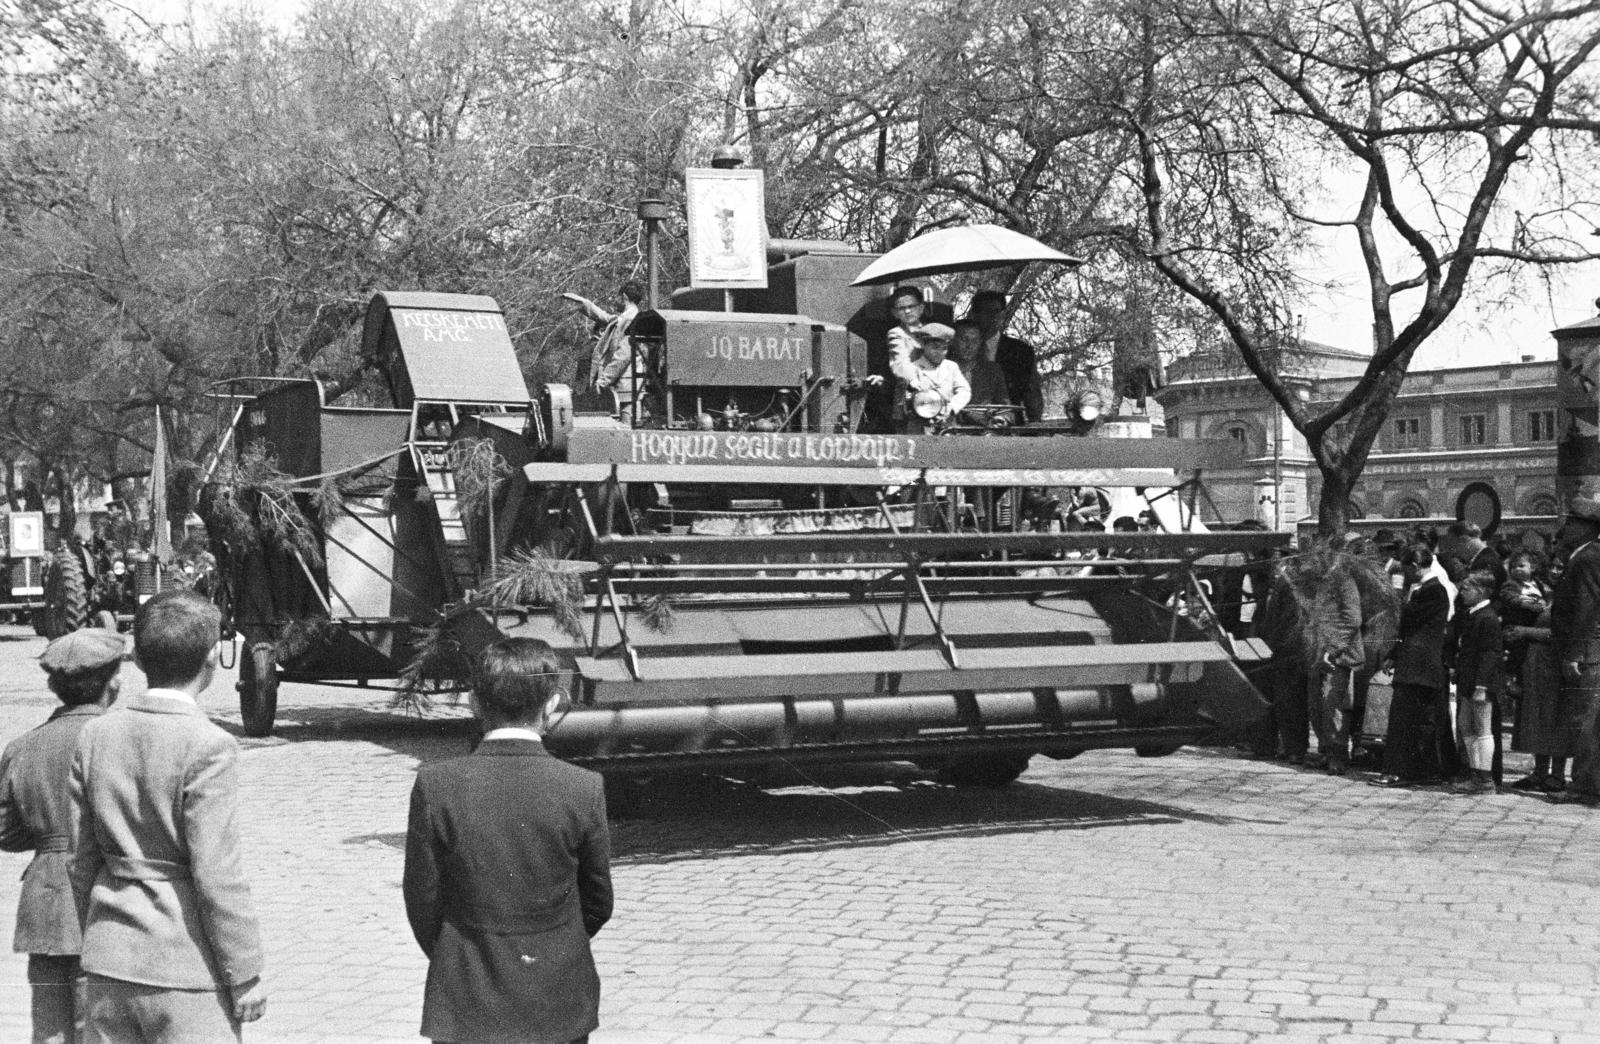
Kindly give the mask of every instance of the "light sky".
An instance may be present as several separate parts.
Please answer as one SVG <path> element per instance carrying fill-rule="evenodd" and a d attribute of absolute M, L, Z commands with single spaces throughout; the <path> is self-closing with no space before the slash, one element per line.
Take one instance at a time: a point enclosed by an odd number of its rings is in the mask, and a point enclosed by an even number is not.
<path fill-rule="evenodd" d="M 1515 361 L 1529 355 L 1542 360 L 1555 358 L 1555 343 L 1549 331 L 1593 318 L 1600 310 L 1600 261 L 1553 267 L 1541 271 L 1521 265 L 1516 276 L 1498 277 L 1484 285 L 1470 279 L 1463 299 L 1441 329 L 1434 333 L 1413 358 L 1412 369 L 1467 367 Z M 1345 349 L 1370 350 L 1372 313 L 1365 274 L 1352 231 L 1345 229 L 1329 234 L 1318 257 L 1306 264 L 1307 279 L 1340 285 L 1317 293 L 1304 312 L 1304 338 Z M 1396 298 L 1394 312 L 1397 327 L 1411 317 L 1404 296 Z M 1481 262 L 1475 272 L 1486 275 L 1489 266 Z M 1402 273 L 1388 271 L 1391 280 Z"/>

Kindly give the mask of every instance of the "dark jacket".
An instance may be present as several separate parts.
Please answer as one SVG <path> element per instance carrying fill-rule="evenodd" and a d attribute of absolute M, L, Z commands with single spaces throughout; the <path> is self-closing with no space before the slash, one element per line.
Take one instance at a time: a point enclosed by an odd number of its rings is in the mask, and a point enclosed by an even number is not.
<path fill-rule="evenodd" d="M 1493 575 L 1496 589 L 1507 580 L 1508 576 L 1507 570 L 1498 553 L 1486 545 L 1477 551 L 1468 563 L 1469 572 L 1487 572 Z"/>
<path fill-rule="evenodd" d="M 1491 700 L 1503 696 L 1505 687 L 1503 638 L 1500 622 L 1492 604 L 1488 603 L 1472 611 L 1462 613 L 1455 618 L 1454 661 L 1458 697 L 1468 699 L 1476 687 L 1485 687 Z"/>
<path fill-rule="evenodd" d="M 1376 673 L 1389 658 L 1398 640 L 1398 623 L 1400 600 L 1398 593 L 1389 585 L 1387 572 L 1366 567 L 1364 562 L 1349 569 L 1359 591 L 1362 621 L 1361 626 L 1361 640 L 1364 662 L 1356 669 L 1359 675 L 1369 678 Z"/>
<path fill-rule="evenodd" d="M 491 1042 L 570 1041 L 593 1031 L 598 1025 L 599 981 L 588 940 L 611 916 L 610 846 L 601 776 L 551 757 L 536 740 L 487 739 L 472 755 L 421 767 L 411 797 L 403 886 L 406 909 L 415 938 L 429 959 L 420 1034 L 436 1040 Z"/>
<path fill-rule="evenodd" d="M 1315 579 L 1313 606 L 1305 617 L 1309 634 L 1308 645 L 1319 665 L 1329 661 L 1335 666 L 1352 669 L 1361 667 L 1365 661 L 1362 637 L 1363 614 L 1360 590 L 1351 570 L 1335 566 Z"/>
<path fill-rule="evenodd" d="M 1428 577 L 1413 588 L 1401 609 L 1399 628 L 1399 641 L 1394 651 L 1393 683 L 1423 686 L 1435 689 L 1445 689 L 1448 683 L 1444 653 L 1447 637 L 1449 597 L 1441 583 L 1435 577 Z"/>
<path fill-rule="evenodd" d="M 1279 574 L 1272 582 L 1264 603 L 1257 611 L 1254 622 L 1255 633 L 1267 643 L 1274 662 L 1287 662 L 1301 659 L 1303 651 L 1303 616 L 1291 582 L 1286 575 Z"/>
<path fill-rule="evenodd" d="M 1600 663 L 1600 542 L 1589 542 L 1572 555 L 1557 585 L 1552 599 L 1551 618 L 1552 645 L 1557 659 L 1563 662 Z"/>
<path fill-rule="evenodd" d="M 1035 421 L 1043 418 L 1044 410 L 1041 382 L 1034 347 L 1026 341 L 1002 334 L 997 344 L 995 361 L 1003 372 L 1011 403 L 1023 406 L 1027 421 Z"/>
<path fill-rule="evenodd" d="M 34 851 L 34 858 L 23 874 L 13 946 L 16 952 L 57 955 L 76 955 L 81 952 L 82 936 L 68 871 L 69 852 L 72 836 L 70 781 L 72 758 L 82 727 L 104 712 L 96 703 L 83 706 L 57 708 L 47 721 L 12 741 L 0 756 L 0 849 L 11 852 Z"/>

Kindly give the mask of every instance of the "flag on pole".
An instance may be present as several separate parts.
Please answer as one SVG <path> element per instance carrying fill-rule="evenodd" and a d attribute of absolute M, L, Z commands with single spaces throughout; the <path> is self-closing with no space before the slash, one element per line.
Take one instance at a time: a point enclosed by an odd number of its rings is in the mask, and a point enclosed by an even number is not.
<path fill-rule="evenodd" d="M 167 456 L 163 425 L 159 406 L 157 406 L 155 416 L 155 432 L 152 467 L 150 477 L 151 512 L 153 528 L 152 553 L 157 562 L 158 574 L 161 566 L 171 561 L 172 553 L 167 506 Z"/>

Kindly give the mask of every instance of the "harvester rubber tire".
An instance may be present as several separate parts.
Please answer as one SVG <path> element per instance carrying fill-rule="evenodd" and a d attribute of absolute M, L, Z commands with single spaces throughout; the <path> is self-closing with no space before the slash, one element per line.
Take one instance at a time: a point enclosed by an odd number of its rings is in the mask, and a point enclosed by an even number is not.
<path fill-rule="evenodd" d="M 29 621 L 36 635 L 44 638 L 46 631 L 47 611 L 43 606 L 29 610 L 27 614 Z"/>
<path fill-rule="evenodd" d="M 118 631 L 118 621 L 115 613 L 109 610 L 99 610 L 93 616 L 93 626 L 112 631 Z"/>
<path fill-rule="evenodd" d="M 87 586 L 83 565 L 71 548 L 57 548 L 46 577 L 41 626 L 43 636 L 53 640 L 78 629 L 87 616 Z"/>
<path fill-rule="evenodd" d="M 239 680 L 236 687 L 239 694 L 242 723 L 245 734 L 251 737 L 265 737 L 271 734 L 274 725 L 279 683 L 275 643 L 268 641 L 251 643 L 239 660 Z"/>
<path fill-rule="evenodd" d="M 610 821 L 637 818 L 649 787 L 649 781 L 643 778 L 605 774 L 603 778 L 607 817 Z"/>
<path fill-rule="evenodd" d="M 956 757 L 937 768 L 937 776 L 940 781 L 958 787 L 1001 787 L 1014 782 L 1028 767 L 1030 756 L 1026 754 L 992 754 Z"/>

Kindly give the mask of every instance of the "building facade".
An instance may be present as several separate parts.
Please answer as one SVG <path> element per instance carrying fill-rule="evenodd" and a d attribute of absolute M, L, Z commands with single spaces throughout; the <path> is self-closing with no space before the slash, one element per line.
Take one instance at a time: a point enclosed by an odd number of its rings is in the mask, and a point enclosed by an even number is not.
<path fill-rule="evenodd" d="M 1555 475 L 1557 438 L 1556 362 L 1529 360 L 1469 368 L 1410 371 L 1351 497 L 1351 518 L 1468 518 L 1481 523 L 1503 516 L 1551 516 L 1559 512 Z M 1321 480 L 1302 438 L 1258 381 L 1239 364 L 1206 360 L 1174 363 L 1161 394 L 1169 435 L 1234 438 L 1246 448 L 1243 467 L 1207 476 L 1207 485 L 1223 516 L 1233 521 L 1254 517 L 1273 529 L 1292 531 L 1302 519 L 1316 516 Z M 1292 390 L 1314 411 L 1337 400 L 1355 384 L 1369 357 L 1324 345 L 1308 344 L 1285 356 L 1279 369 Z"/>

